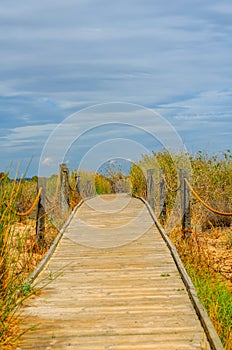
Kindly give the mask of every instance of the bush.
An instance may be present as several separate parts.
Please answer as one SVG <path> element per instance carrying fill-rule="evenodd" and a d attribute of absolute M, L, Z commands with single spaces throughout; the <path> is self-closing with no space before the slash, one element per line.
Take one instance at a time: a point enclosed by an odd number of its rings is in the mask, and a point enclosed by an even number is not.
<path fill-rule="evenodd" d="M 28 247 L 27 241 L 28 239 L 28 231 L 26 228 L 23 235 L 20 235 L 15 228 L 18 220 L 14 212 L 18 205 L 18 200 L 22 184 L 16 181 L 10 182 L 6 180 L 1 181 L 0 188 L 0 273 L 0 348 L 10 345 L 14 342 L 18 335 L 17 331 L 18 329 L 16 314 L 15 313 L 22 300 L 30 294 L 32 290 L 28 283 L 27 289 L 23 288 L 25 285 L 25 278 L 28 273 L 28 265 L 33 247 L 34 246 L 29 247 L 30 251 L 26 251 Z"/>
<path fill-rule="evenodd" d="M 107 194 L 111 193 L 111 186 L 110 182 L 104 175 L 100 174 L 96 174 L 95 179 L 95 183 L 96 193 L 99 194 Z"/>
<path fill-rule="evenodd" d="M 203 200 L 212 207 L 220 211 L 232 212 L 232 163 L 231 161 L 232 157 L 229 150 L 222 157 L 214 156 L 211 157 L 199 151 L 196 156 L 191 158 L 192 170 L 193 175 L 192 180 L 193 187 Z M 221 226 L 230 226 L 232 222 L 232 217 L 228 217 L 214 214 L 203 207 L 198 201 L 193 198 L 192 203 L 192 211 L 195 219 L 201 223 L 203 230 L 211 228 L 212 226 L 216 227 Z"/>
<path fill-rule="evenodd" d="M 135 195 L 142 197 L 146 200 L 147 192 L 146 178 L 145 175 L 143 173 L 142 169 L 138 166 L 134 164 L 133 164 L 130 171 L 130 180 L 132 187 L 132 194 Z"/>

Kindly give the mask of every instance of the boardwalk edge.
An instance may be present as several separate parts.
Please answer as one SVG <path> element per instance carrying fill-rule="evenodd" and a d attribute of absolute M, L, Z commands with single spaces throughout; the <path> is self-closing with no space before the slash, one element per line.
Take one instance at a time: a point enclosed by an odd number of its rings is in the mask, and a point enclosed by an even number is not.
<path fill-rule="evenodd" d="M 54 252 L 58 244 L 64 233 L 64 232 L 70 223 L 77 210 L 84 202 L 83 198 L 75 207 L 71 213 L 69 217 L 60 230 L 49 249 L 43 258 L 40 262 L 36 267 L 34 271 L 29 275 L 28 280 L 32 282 L 34 281 L 39 274 L 43 269 L 47 263 Z"/>
<path fill-rule="evenodd" d="M 192 281 L 189 276 L 183 264 L 175 247 L 169 238 L 163 227 L 161 225 L 155 215 L 151 207 L 147 201 L 143 198 L 135 195 L 132 196 L 142 201 L 146 206 L 152 218 L 160 233 L 167 245 L 169 249 L 177 267 L 185 286 L 193 305 L 208 339 L 212 350 L 225 350 L 211 320 L 210 319 L 203 305 L 199 299 L 195 288 Z"/>

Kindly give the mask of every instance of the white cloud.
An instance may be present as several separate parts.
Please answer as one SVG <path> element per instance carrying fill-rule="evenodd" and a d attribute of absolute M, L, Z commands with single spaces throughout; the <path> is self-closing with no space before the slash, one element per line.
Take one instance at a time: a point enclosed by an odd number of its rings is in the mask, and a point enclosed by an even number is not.
<path fill-rule="evenodd" d="M 50 124 L 45 125 L 37 125 L 21 127 L 16 128 L 8 130 L 8 134 L 0 138 L 0 146 L 6 149 L 9 148 L 14 149 L 17 153 L 26 149 L 32 152 L 39 146 L 41 147 L 46 140 L 49 135 L 55 128 L 56 124 Z"/>
<path fill-rule="evenodd" d="M 57 124 L 45 124 L 43 125 L 33 125 L 21 127 L 16 128 L 11 130 L 12 133 L 10 137 L 15 140 L 17 140 L 34 139 L 43 136 L 41 137 L 46 137 L 56 128 Z"/>
<path fill-rule="evenodd" d="M 45 165 L 49 166 L 53 164 L 53 159 L 51 157 L 47 157 L 41 160 L 41 161 L 43 165 Z"/>
<path fill-rule="evenodd" d="M 154 108 L 159 107 L 161 114 L 165 114 L 174 125 L 186 130 L 205 122 L 218 123 L 217 117 L 228 129 L 231 107 L 231 39 L 232 29 L 230 17 L 232 7 L 230 1 L 224 0 L 219 3 L 215 0 L 184 2 L 179 0 L 151 1 L 120 0 L 116 2 L 88 0 L 71 0 L 67 2 L 50 0 L 35 3 L 28 0 L 12 1 L 1 4 L 0 15 L 0 44 L 1 48 L 0 63 L 1 84 L 0 89 L 0 119 L 4 128 L 11 130 L 2 141 L 5 147 L 14 147 L 19 152 L 25 146 L 42 145 L 49 133 L 65 114 L 97 103 L 119 101 L 136 103 Z M 67 140 L 70 131 L 62 137 Z M 206 135 L 202 130 L 200 134 L 202 138 Z M 85 119 L 87 127 L 90 119 Z"/>

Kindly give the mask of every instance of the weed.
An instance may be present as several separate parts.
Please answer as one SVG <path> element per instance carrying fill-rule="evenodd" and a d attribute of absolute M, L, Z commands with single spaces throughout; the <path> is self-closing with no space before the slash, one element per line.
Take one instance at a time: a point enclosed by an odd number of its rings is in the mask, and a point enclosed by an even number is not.
<path fill-rule="evenodd" d="M 141 167 L 134 164 L 133 164 L 130 171 L 130 179 L 132 186 L 132 193 L 135 195 L 142 197 L 146 199 L 147 192 L 146 179 L 146 178 L 143 171 Z"/>
<path fill-rule="evenodd" d="M 28 210 L 34 200 L 36 193 L 37 185 L 34 181 L 22 180 L 10 180 L 5 174 L 4 178 L 1 174 L 0 179 L 0 348 L 9 348 L 17 343 L 20 333 L 18 317 L 17 317 L 19 308 L 23 301 L 36 291 L 27 279 L 28 275 L 35 267 L 44 255 L 45 251 L 36 244 L 35 229 L 35 223 L 36 211 L 34 210 L 29 217 L 21 218 L 16 215 L 16 211 L 22 212 Z"/>
<path fill-rule="evenodd" d="M 106 179 L 104 175 L 100 174 L 96 174 L 95 179 L 95 183 L 96 193 L 99 194 L 107 194 L 111 193 L 111 186 L 110 181 Z"/>
<path fill-rule="evenodd" d="M 192 223 L 195 228 L 188 239 L 184 239 L 181 229 L 179 225 L 168 234 L 175 245 L 184 264 L 197 290 L 198 294 L 208 313 L 221 339 L 226 350 L 232 349 L 232 298 L 229 279 L 231 278 L 231 269 L 228 265 L 228 249 L 232 249 L 232 235 L 229 228 L 232 223 L 232 217 L 215 215 L 207 210 L 193 197 L 191 203 Z M 217 155 L 211 156 L 200 151 L 194 156 L 189 156 L 191 162 L 192 172 L 192 183 L 193 187 L 203 200 L 216 209 L 221 211 L 232 212 L 232 156 L 229 150 L 222 155 L 218 156 Z M 176 164 L 181 165 L 181 161 L 180 156 L 176 155 L 172 157 L 168 152 L 154 153 L 150 156 L 143 156 L 136 166 L 131 168 L 131 182 L 133 186 L 133 192 L 140 195 L 145 193 L 146 183 L 140 169 L 145 173 L 147 169 L 151 168 L 155 170 L 154 180 L 159 185 L 159 173 L 161 168 L 164 173 L 167 193 L 165 200 L 168 218 L 169 213 L 173 210 L 175 201 L 178 199 L 179 191 L 178 175 L 176 171 Z M 215 257 L 216 253 L 219 248 L 225 255 L 220 258 Z M 159 204 L 159 191 L 155 190 L 155 202 Z M 228 281 L 222 276 L 227 273 Z M 197 234 L 200 230 L 201 237 Z M 223 235 L 224 230 L 228 230 Z"/>
<path fill-rule="evenodd" d="M 227 348 L 231 350 L 232 342 L 232 336 L 231 332 L 232 326 L 232 298 L 231 294 L 229 290 L 223 282 L 216 276 L 214 272 L 207 270 L 209 269 L 204 268 L 200 270 L 189 264 L 186 267 L 187 271 L 191 278 L 194 284 L 197 291 L 199 297 L 205 307 L 207 311 L 209 316 L 213 322 L 216 329 L 224 345 L 227 344 Z"/>

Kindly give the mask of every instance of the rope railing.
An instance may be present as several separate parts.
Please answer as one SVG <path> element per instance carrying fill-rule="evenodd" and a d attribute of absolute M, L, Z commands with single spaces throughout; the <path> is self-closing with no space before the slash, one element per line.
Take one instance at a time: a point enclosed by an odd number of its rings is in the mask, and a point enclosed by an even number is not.
<path fill-rule="evenodd" d="M 28 216 L 33 210 L 37 204 L 40 198 L 42 192 L 42 188 L 40 188 L 36 197 L 31 207 L 25 212 L 21 212 L 23 213 L 13 210 L 15 209 L 10 208 L 6 203 L 6 205 L 10 211 L 11 210 L 15 215 L 20 216 Z"/>
<path fill-rule="evenodd" d="M 174 189 L 169 184 L 166 177 L 163 169 L 161 169 L 160 174 L 159 195 L 159 199 L 155 197 L 153 174 L 154 176 L 154 169 L 149 169 L 147 179 L 147 198 L 148 202 L 151 206 L 154 211 L 159 209 L 160 217 L 161 222 L 165 223 L 167 218 L 166 201 L 167 197 L 167 193 L 176 193 L 179 191 L 180 208 L 181 212 L 182 230 L 185 234 L 189 234 L 192 230 L 191 219 L 191 212 L 190 193 L 207 209 L 213 213 L 219 215 L 227 217 L 232 217 L 232 212 L 227 212 L 220 210 L 214 208 L 203 200 L 199 194 L 193 188 L 190 183 L 188 171 L 185 169 L 180 169 L 180 182 L 179 186 Z"/>
<path fill-rule="evenodd" d="M 47 194 L 45 194 L 45 198 L 48 204 L 52 205 L 56 203 L 58 199 L 60 184 L 60 173 L 58 173 L 55 192 L 53 199 L 50 199 Z"/>
<path fill-rule="evenodd" d="M 15 200 L 13 200 L 8 203 L 4 203 L 5 208 L 3 214 L 8 211 L 10 211 L 17 216 L 22 217 L 29 216 L 36 207 L 37 205 L 36 220 L 36 238 L 38 243 L 42 246 L 44 245 L 46 233 L 46 223 L 45 219 L 48 218 L 54 222 L 56 228 L 60 229 L 70 214 L 77 200 L 79 201 L 82 196 L 88 196 L 92 195 L 92 184 L 88 181 L 84 192 L 81 196 L 79 185 L 80 187 L 79 178 L 80 176 L 76 175 L 75 180 L 75 184 L 69 177 L 69 171 L 65 164 L 60 164 L 60 171 L 58 174 L 56 182 L 51 182 L 45 177 L 41 176 L 38 178 L 37 193 L 34 201 L 29 209 L 24 212 L 20 212 L 18 208 L 15 208 Z M 17 193 L 15 193 L 16 180 L 13 183 L 12 193 L 14 193 L 13 199 L 15 199 L 19 191 L 20 185 L 22 180 L 18 181 Z M 6 176 L 5 174 L 0 174 L 0 181 L 1 185 Z M 47 194 L 51 192 L 52 189 L 56 190 L 52 198 Z M 78 193 L 78 198 L 72 195 L 72 193 Z M 47 186 L 51 187 L 48 192 L 46 190 Z"/>
<path fill-rule="evenodd" d="M 54 197 L 52 200 L 46 195 L 45 194 L 45 198 L 49 205 L 50 204 L 51 205 L 55 203 L 56 199 Z"/>
<path fill-rule="evenodd" d="M 219 215 L 226 216 L 232 216 L 232 212 L 226 212 L 220 211 L 216 209 L 213 208 L 203 200 L 193 188 L 190 184 L 188 180 L 185 178 L 184 180 L 187 185 L 192 193 L 199 202 L 205 207 L 212 212 Z"/>
<path fill-rule="evenodd" d="M 47 216 L 56 209 L 59 208 L 59 205 L 55 205 L 57 206 L 54 206 L 47 211 L 43 214 L 37 218 L 37 220 L 41 219 Z"/>

